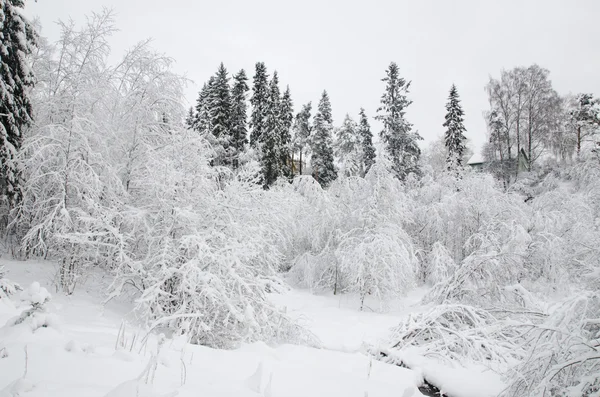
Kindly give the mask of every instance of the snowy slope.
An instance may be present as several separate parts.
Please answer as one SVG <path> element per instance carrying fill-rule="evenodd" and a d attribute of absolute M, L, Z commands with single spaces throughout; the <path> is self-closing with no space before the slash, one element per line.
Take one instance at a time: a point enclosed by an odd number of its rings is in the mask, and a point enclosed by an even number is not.
<path fill-rule="evenodd" d="M 261 343 L 246 345 L 235 351 L 218 350 L 189 344 L 182 340 L 166 340 L 158 350 L 159 339 L 154 335 L 148 335 L 134 326 L 129 304 L 117 301 L 102 306 L 102 293 L 109 281 L 98 274 L 92 274 L 71 298 L 57 293 L 48 304 L 49 326 L 33 330 L 24 324 L 14 327 L 3 325 L 22 312 L 26 305 L 13 295 L 12 300 L 0 299 L 0 358 L 0 384 L 0 397 L 26 396 L 31 397 L 81 397 L 171 396 L 176 394 L 180 396 L 316 396 L 373 397 L 394 395 L 408 397 L 421 395 L 417 388 L 424 376 L 436 379 L 448 391 L 461 391 L 455 397 L 494 396 L 501 386 L 497 376 L 442 366 L 418 357 L 411 359 L 420 366 L 414 371 L 373 360 L 366 354 L 365 344 L 383 347 L 382 341 L 403 315 L 423 309 L 418 303 L 424 291 L 418 289 L 384 314 L 367 311 L 356 311 L 357 300 L 347 296 L 321 296 L 294 290 L 282 295 L 273 295 L 273 300 L 315 333 L 322 342 L 322 349 L 290 345 L 271 347 Z M 50 263 L 20 262 L 1 260 L 8 272 L 8 277 L 26 287 L 36 279 L 50 291 L 55 270 Z"/>
<path fill-rule="evenodd" d="M 180 396 L 252 396 L 261 395 L 284 396 L 352 396 L 363 397 L 367 391 L 369 396 L 418 395 L 417 387 L 418 377 L 411 371 L 377 362 L 358 352 L 351 353 L 289 345 L 272 348 L 261 343 L 247 345 L 235 351 L 225 351 L 190 345 L 180 341 L 166 341 L 158 355 L 156 369 L 151 366 L 147 374 L 137 381 L 152 361 L 152 353 L 157 351 L 157 339 L 153 337 L 144 345 L 143 333 L 130 326 L 122 327 L 121 321 L 128 308 L 114 305 L 102 309 L 99 293 L 88 287 L 100 280 L 91 280 L 71 297 L 56 295 L 48 305 L 48 311 L 56 317 L 49 326 L 36 329 L 2 327 L 0 345 L 6 349 L 7 357 L 0 359 L 0 396 L 62 397 L 99 396 L 123 397 L 128 396 L 160 396 L 175 392 Z M 25 286 L 37 279 L 49 289 L 53 267 L 47 263 L 3 262 L 9 271 L 9 277 Z M 0 299 L 0 324 L 19 314 L 23 309 L 16 300 Z M 253 376 L 261 366 L 260 377 Z M 291 294 L 291 301 L 299 297 Z"/>

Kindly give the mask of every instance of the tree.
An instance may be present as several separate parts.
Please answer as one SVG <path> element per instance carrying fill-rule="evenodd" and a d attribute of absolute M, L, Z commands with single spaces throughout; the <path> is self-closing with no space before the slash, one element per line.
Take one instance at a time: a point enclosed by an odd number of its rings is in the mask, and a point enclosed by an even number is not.
<path fill-rule="evenodd" d="M 232 155 L 230 147 L 232 139 L 231 132 L 231 99 L 228 73 L 222 62 L 215 76 L 208 98 L 208 108 L 210 120 L 211 132 L 216 139 L 218 147 L 215 162 L 218 165 L 230 165 L 232 161 Z"/>
<path fill-rule="evenodd" d="M 265 188 L 272 185 L 282 173 L 281 152 L 281 132 L 282 128 L 281 119 L 281 102 L 280 93 L 278 85 L 278 76 L 275 70 L 269 85 L 269 99 L 265 123 L 265 129 L 262 134 L 262 139 L 260 149 L 263 184 Z"/>
<path fill-rule="evenodd" d="M 294 136 L 292 142 L 293 150 L 299 152 L 299 174 L 302 175 L 303 159 L 303 155 L 305 151 L 310 145 L 309 139 L 310 139 L 312 128 L 310 121 L 312 106 L 310 102 L 303 106 L 301 111 L 296 115 L 293 127 Z"/>
<path fill-rule="evenodd" d="M 598 132 L 600 125 L 600 99 L 594 99 L 592 94 L 583 93 L 578 95 L 569 102 L 569 111 L 576 138 L 576 151 L 578 156 L 580 155 L 582 143 Z"/>
<path fill-rule="evenodd" d="M 489 122 L 493 118 L 495 125 L 493 129 L 496 134 L 489 152 L 495 155 L 496 159 L 500 158 L 499 163 L 508 163 L 501 168 L 509 168 L 517 177 L 519 171 L 518 160 L 523 150 L 526 154 L 529 170 L 534 165 L 536 161 L 546 150 L 551 149 L 553 144 L 556 140 L 553 135 L 560 132 L 560 126 L 556 116 L 560 111 L 561 101 L 548 78 L 549 71 L 534 64 L 526 68 L 522 67 L 515 68 L 509 71 L 503 71 L 499 80 L 491 78 L 486 87 L 490 104 L 490 112 L 487 116 Z"/>
<path fill-rule="evenodd" d="M 457 172 L 462 166 L 462 161 L 466 146 L 466 138 L 464 134 L 466 130 L 463 123 L 463 112 L 456 86 L 453 84 L 450 91 L 448 101 L 446 105 L 447 112 L 443 126 L 447 128 L 445 135 L 445 145 L 447 149 L 447 166 L 449 171 Z"/>
<path fill-rule="evenodd" d="M 375 162 L 376 154 L 374 146 L 372 140 L 373 137 L 365 111 L 362 107 L 359 114 L 360 118 L 358 127 L 358 131 L 360 136 L 362 140 L 362 158 L 361 162 L 362 168 L 362 175 L 364 176 L 370 169 Z"/>
<path fill-rule="evenodd" d="M 281 100 L 280 119 L 281 126 L 280 151 L 281 166 L 283 175 L 289 178 L 292 178 L 292 168 L 290 152 L 291 152 L 291 130 L 294 118 L 293 113 L 293 104 L 289 87 L 288 85 Z"/>
<path fill-rule="evenodd" d="M 311 142 L 311 149 L 312 153 L 311 162 L 314 177 L 322 187 L 326 187 L 337 178 L 337 172 L 334 165 L 334 161 L 332 145 L 333 122 L 331 106 L 328 94 L 324 91 L 318 106 L 318 110 L 314 118 L 313 135 Z"/>
<path fill-rule="evenodd" d="M 6 197 L 10 206 L 14 207 L 20 199 L 21 194 L 20 181 L 20 173 L 15 161 L 17 153 L 20 149 L 25 128 L 32 122 L 32 107 L 29 95 L 34 83 L 34 77 L 27 60 L 36 44 L 37 36 L 33 27 L 22 15 L 18 8 L 24 7 L 24 0 L 1 0 L 0 5 L 0 173 L 0 182 L 1 194 Z"/>
<path fill-rule="evenodd" d="M 244 70 L 242 68 L 234 77 L 234 81 L 231 93 L 231 101 L 232 105 L 231 110 L 231 145 L 233 153 L 233 167 L 236 168 L 239 166 L 239 156 L 244 150 L 245 146 L 248 142 L 247 137 L 247 114 L 246 93 L 248 92 L 249 88 L 247 84 L 247 78 Z"/>
<path fill-rule="evenodd" d="M 347 176 L 355 176 L 361 174 L 363 169 L 362 160 L 363 155 L 361 137 L 356 123 L 347 113 L 341 127 L 337 129 L 337 135 L 335 145 L 335 154 L 339 162 L 341 167 L 340 171 Z"/>
<path fill-rule="evenodd" d="M 211 76 L 207 83 L 204 84 L 199 94 L 196 104 L 196 111 L 193 125 L 193 129 L 203 135 L 208 134 L 211 130 L 211 122 L 209 108 L 209 98 L 211 95 L 211 90 L 214 85 L 214 76 Z"/>
<path fill-rule="evenodd" d="M 263 136 L 266 129 L 266 121 L 270 96 L 268 82 L 268 76 L 266 67 L 264 63 L 258 62 L 255 67 L 256 69 L 255 75 L 253 79 L 253 94 L 250 101 L 252 105 L 252 109 L 250 125 L 251 130 L 250 141 L 250 145 L 255 148 L 262 142 Z"/>
<path fill-rule="evenodd" d="M 406 97 L 411 83 L 399 76 L 399 69 L 396 63 L 392 62 L 386 72 L 386 77 L 381 80 L 387 83 L 385 91 L 381 98 L 381 105 L 378 109 L 376 119 L 383 123 L 383 128 L 380 134 L 386 150 L 391 162 L 393 171 L 400 180 L 404 180 L 411 173 L 420 174 L 419 161 L 421 153 L 417 141 L 422 139 L 418 133 L 412 131 L 412 124 L 405 119 L 406 108 L 413 102 Z"/>
<path fill-rule="evenodd" d="M 194 129 L 195 123 L 196 115 L 194 111 L 194 107 L 192 106 L 191 106 L 188 111 L 188 113 L 185 120 L 185 124 L 188 128 L 193 129 Z"/>

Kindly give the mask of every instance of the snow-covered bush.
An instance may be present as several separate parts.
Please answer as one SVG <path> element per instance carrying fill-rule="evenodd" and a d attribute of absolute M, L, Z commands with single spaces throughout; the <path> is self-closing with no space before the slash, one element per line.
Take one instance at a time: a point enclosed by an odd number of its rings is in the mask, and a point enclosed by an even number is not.
<path fill-rule="evenodd" d="M 20 285 L 12 281 L 5 277 L 5 271 L 3 266 L 0 266 L 0 299 L 4 297 L 9 297 L 16 294 L 18 292 L 23 290 Z"/>
<path fill-rule="evenodd" d="M 225 180 L 226 170 L 208 167 L 209 147 L 196 132 L 176 129 L 157 146 L 146 151 L 146 165 L 131 181 L 133 207 L 123 214 L 124 220 L 121 230 L 128 245 L 118 263 L 113 291 L 117 295 L 128 284 L 137 287 L 142 292 L 137 301 L 140 314 L 149 319 L 151 328 L 166 327 L 188 336 L 192 342 L 218 347 L 231 347 L 241 341 L 276 340 L 291 342 L 307 341 L 311 337 L 274 307 L 265 295 L 280 289 L 282 284 L 277 274 L 284 256 L 276 243 L 287 238 L 280 233 L 291 220 L 277 211 L 276 198 L 256 185 L 233 177 Z"/>
<path fill-rule="evenodd" d="M 522 361 L 506 375 L 511 381 L 508 387 L 501 396 L 596 396 L 600 391 L 600 352 L 599 348 L 600 330 L 600 294 L 592 292 L 575 295 L 553 308 L 551 315 L 542 324 L 521 324 L 520 327 L 529 331 L 522 335 L 521 345 L 527 347 L 527 353 Z"/>
<path fill-rule="evenodd" d="M 414 347 L 422 354 L 444 360 L 461 363 L 466 361 L 489 364 L 513 364 L 524 357 L 525 351 L 518 347 L 519 330 L 512 328 L 510 322 L 503 321 L 488 311 L 466 305 L 453 304 L 451 305 L 440 305 L 435 307 L 423 314 L 411 315 L 392 330 L 391 340 L 392 348 L 400 350 Z"/>
<path fill-rule="evenodd" d="M 51 300 L 51 296 L 48 292 L 46 288 L 40 286 L 39 282 L 34 282 L 20 293 L 20 301 L 28 307 L 18 316 L 7 321 L 5 327 L 9 327 L 18 326 L 22 324 L 30 328 L 31 331 L 35 331 L 39 328 L 52 326 L 56 325 L 56 321 L 53 315 L 47 312 L 46 304 Z"/>
<path fill-rule="evenodd" d="M 292 267 L 292 274 L 296 282 L 312 289 L 328 289 L 336 293 L 357 293 L 362 304 L 366 296 L 371 295 L 383 302 L 388 298 L 405 292 L 415 285 L 417 266 L 417 259 L 412 240 L 403 227 L 409 218 L 408 201 L 402 186 L 383 165 L 375 164 L 365 178 L 355 177 L 340 177 L 325 192 L 313 183 L 302 179 L 293 183 L 304 187 L 303 196 L 307 197 L 314 213 L 305 220 L 311 227 L 301 239 L 305 252 L 299 252 Z"/>

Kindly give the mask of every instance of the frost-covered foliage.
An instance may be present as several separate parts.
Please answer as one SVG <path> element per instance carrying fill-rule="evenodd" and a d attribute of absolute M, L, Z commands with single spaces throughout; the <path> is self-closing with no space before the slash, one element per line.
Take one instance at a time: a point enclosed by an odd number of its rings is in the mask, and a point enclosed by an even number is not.
<path fill-rule="evenodd" d="M 600 196 L 600 163 L 592 156 L 571 166 L 545 172 L 545 176 L 522 178 L 506 193 L 488 176 L 471 172 L 458 182 L 447 176 L 424 179 L 421 186 L 412 192 L 415 208 L 415 222 L 408 225 L 409 233 L 421 251 L 423 279 L 434 286 L 424 300 L 438 304 L 428 312 L 409 318 L 395 329 L 390 342 L 396 349 L 414 348 L 422 354 L 463 363 L 477 362 L 505 372 L 508 386 L 503 396 L 592 396 L 598 393 L 600 352 L 598 348 L 600 307 L 597 293 L 600 277 L 599 242 Z M 562 302 L 553 306 L 547 302 L 549 296 Z"/>
<path fill-rule="evenodd" d="M 416 253 L 411 239 L 402 226 L 408 216 L 407 197 L 400 182 L 390 173 L 382 161 L 372 166 L 365 178 L 355 177 L 341 177 L 326 191 L 321 190 L 317 185 L 304 178 L 295 179 L 294 186 L 308 199 L 313 215 L 305 221 L 310 225 L 310 235 L 305 236 L 304 253 L 296 257 L 292 270 L 293 275 L 302 285 L 315 289 L 331 289 L 334 293 L 343 292 L 357 293 L 363 302 L 368 294 L 382 300 L 403 293 L 415 285 L 417 265 Z"/>
<path fill-rule="evenodd" d="M 466 357 L 476 362 L 497 361 L 504 363 L 513 363 L 523 357 L 524 353 L 521 349 L 515 349 L 514 339 L 517 333 L 505 322 L 501 321 L 491 313 L 485 310 L 467 305 L 451 304 L 437 306 L 425 313 L 409 317 L 393 330 L 392 340 L 396 341 L 392 349 L 406 349 L 410 347 L 420 347 L 423 354 L 450 361 L 463 361 Z"/>
<path fill-rule="evenodd" d="M 18 316 L 8 320 L 4 327 L 7 328 L 18 326 L 23 327 L 28 327 L 30 331 L 34 331 L 40 328 L 52 326 L 56 324 L 56 320 L 53 314 L 47 312 L 46 304 L 52 299 L 46 288 L 42 287 L 38 282 L 34 282 L 20 293 L 20 301 L 25 305 L 26 309 Z"/>
<path fill-rule="evenodd" d="M 16 283 L 5 277 L 4 267 L 0 265 L 0 299 L 9 297 L 16 294 L 19 291 L 23 291 L 20 285 Z"/>
<path fill-rule="evenodd" d="M 96 267 L 113 272 L 115 279 L 110 292 L 112 297 L 133 289 L 138 292 L 137 309 L 153 329 L 159 327 L 186 334 L 192 342 L 228 348 L 242 341 L 271 340 L 317 344 L 313 337 L 290 320 L 271 303 L 266 294 L 283 289 L 278 273 L 291 246 L 292 236 L 288 226 L 296 221 L 286 190 L 265 192 L 256 184 L 257 164 L 245 157 L 234 174 L 229 168 L 208 165 L 214 154 L 209 143 L 198 133 L 184 129 L 183 89 L 186 80 L 171 71 L 172 60 L 152 50 L 147 41 L 136 45 L 115 66 L 108 63 L 108 38 L 115 31 L 110 11 L 93 15 L 82 29 L 63 23 L 61 41 L 37 54 L 35 62 L 43 78 L 33 95 L 37 122 L 26 138 L 20 155 L 27 182 L 13 229 L 21 238 L 21 251 L 24 256 L 41 256 L 59 262 L 58 289 L 71 294 L 87 268 Z"/>

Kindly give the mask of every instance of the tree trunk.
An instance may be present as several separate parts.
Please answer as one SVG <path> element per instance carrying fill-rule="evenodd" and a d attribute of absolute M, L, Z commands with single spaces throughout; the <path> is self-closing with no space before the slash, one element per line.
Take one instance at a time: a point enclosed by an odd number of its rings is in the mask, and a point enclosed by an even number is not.
<path fill-rule="evenodd" d="M 302 159 L 303 149 L 300 150 L 299 160 L 300 164 L 299 165 L 299 175 L 302 175 Z"/>
<path fill-rule="evenodd" d="M 577 155 L 579 158 L 581 147 L 581 126 L 578 126 L 577 129 Z"/>

